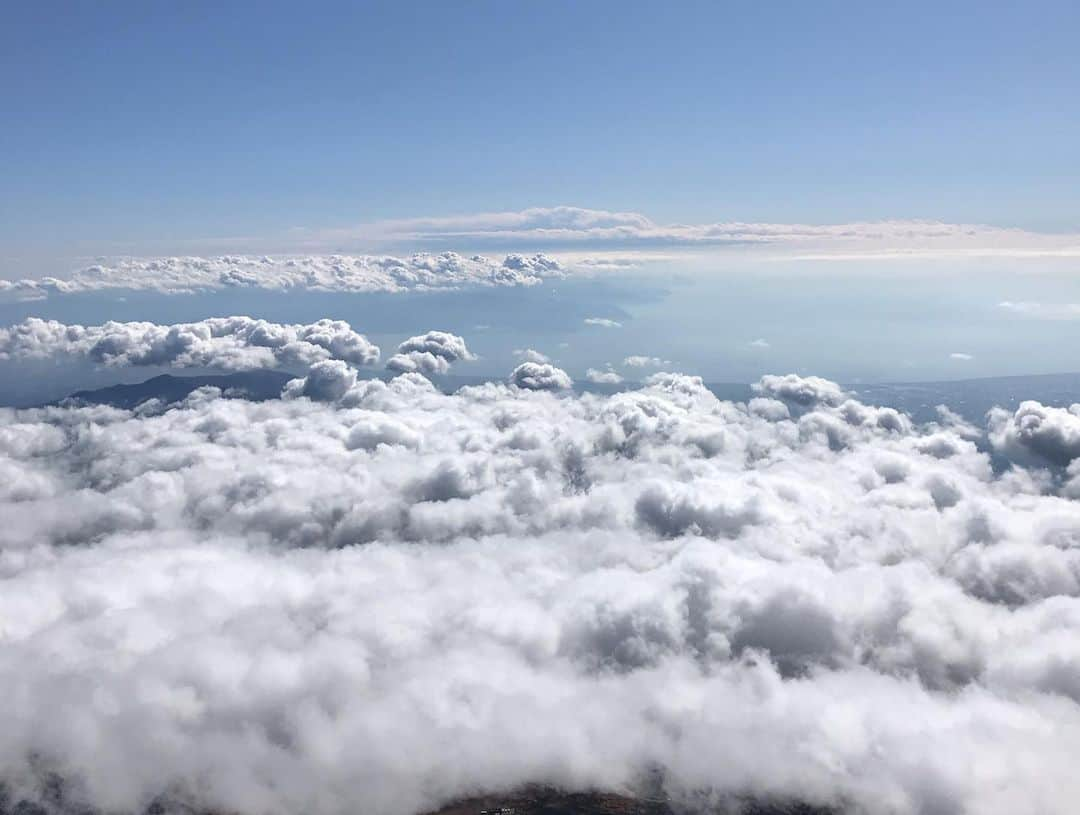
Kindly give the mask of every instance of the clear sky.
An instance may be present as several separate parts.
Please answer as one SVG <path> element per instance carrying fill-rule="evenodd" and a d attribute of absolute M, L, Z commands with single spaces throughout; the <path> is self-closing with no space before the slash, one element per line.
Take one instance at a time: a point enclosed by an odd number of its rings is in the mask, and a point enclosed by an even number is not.
<path fill-rule="evenodd" d="M 7 258 L 70 244 L 95 254 L 117 243 L 132 253 L 162 241 L 272 234 L 297 226 L 324 228 L 375 220 L 569 204 L 600 209 L 640 211 L 663 223 L 737 220 L 823 223 L 913 217 L 1063 231 L 1080 228 L 1080 3 L 1021 3 L 441 3 L 106 3 L 8 3 L 1 28 L 0 236 Z"/>
<path fill-rule="evenodd" d="M 715 380 L 747 381 L 769 371 L 819 373 L 844 380 L 935 379 L 1076 370 L 1080 321 L 1080 2 L 1025 3 L 409 2 L 363 3 L 8 3 L 0 33 L 0 324 L 38 315 L 91 325 L 110 319 L 174 321 L 234 312 L 286 320 L 341 316 L 388 344 L 432 327 L 462 332 L 481 350 L 471 372 L 501 376 L 523 347 L 537 347 L 578 375 L 631 354 L 649 354 Z M 361 296 L 334 276 L 332 253 L 409 255 L 416 250 L 486 254 L 498 264 L 507 252 L 554 254 L 569 272 L 534 289 L 399 299 Z M 286 298 L 247 288 L 230 292 L 237 258 L 315 257 L 331 283 L 306 299 L 266 276 L 255 288 L 290 290 Z M 80 298 L 8 281 L 81 274 Z M 585 326 L 589 317 L 615 318 L 617 332 Z M 154 265 L 161 256 L 186 256 L 179 271 Z"/>

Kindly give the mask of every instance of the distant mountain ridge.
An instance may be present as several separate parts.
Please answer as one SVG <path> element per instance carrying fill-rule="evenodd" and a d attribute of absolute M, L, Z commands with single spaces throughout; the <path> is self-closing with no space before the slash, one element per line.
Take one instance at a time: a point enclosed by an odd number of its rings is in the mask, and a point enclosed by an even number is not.
<path fill-rule="evenodd" d="M 428 815 L 687 815 L 691 813 L 714 815 L 837 815 L 842 810 L 832 807 L 816 806 L 796 800 L 760 800 L 749 797 L 738 797 L 710 802 L 700 802 L 696 807 L 686 804 L 674 805 L 663 797 L 643 797 L 599 791 L 571 792 L 543 786 L 528 786 L 502 795 L 483 795 L 451 803 Z"/>
<path fill-rule="evenodd" d="M 942 403 L 974 423 L 981 424 L 987 411 L 996 405 L 1014 411 L 1021 401 L 1032 399 L 1047 405 L 1064 406 L 1080 401 L 1080 373 L 985 378 L 950 381 L 844 385 L 861 401 L 871 404 L 893 407 L 907 413 L 920 423 L 937 419 L 936 406 Z M 70 400 L 85 404 L 103 404 L 131 410 L 147 400 L 157 398 L 168 404 L 179 402 L 199 387 L 210 386 L 256 402 L 277 398 L 285 384 L 297 374 L 275 370 L 257 370 L 233 373 L 183 376 L 162 374 L 137 384 L 118 384 L 96 389 L 80 390 L 53 404 Z M 755 396 L 751 385 L 740 383 L 705 383 L 720 400 L 744 401 Z M 495 378 L 476 376 L 444 376 L 431 378 L 438 388 L 449 393 L 467 385 L 480 385 Z M 628 381 L 620 385 L 577 384 L 575 390 L 606 394 L 640 387 L 641 383 Z M 393 375 L 380 371 L 375 377 L 387 379 Z"/>
<path fill-rule="evenodd" d="M 125 409 L 132 409 L 151 399 L 160 399 L 168 404 L 182 400 L 199 388 L 209 386 L 219 388 L 236 396 L 255 401 L 263 401 L 279 397 L 284 385 L 296 375 L 280 371 L 257 370 L 213 375 L 179 376 L 168 374 L 159 375 L 140 383 L 113 385 L 97 389 L 76 391 L 62 401 L 74 401 L 84 404 L 102 404 Z"/>

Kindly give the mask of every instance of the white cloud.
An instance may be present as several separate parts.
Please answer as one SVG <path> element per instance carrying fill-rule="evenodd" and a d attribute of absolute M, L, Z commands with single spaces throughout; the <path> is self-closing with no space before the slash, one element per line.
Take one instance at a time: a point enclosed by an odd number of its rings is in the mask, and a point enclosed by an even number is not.
<path fill-rule="evenodd" d="M 756 392 L 801 408 L 805 408 L 820 405 L 838 406 L 848 395 L 835 383 L 815 376 L 803 377 L 792 374 L 786 375 L 765 375 L 753 386 Z"/>
<path fill-rule="evenodd" d="M 586 372 L 586 379 L 590 382 L 596 384 L 618 384 L 623 381 L 623 377 L 609 367 L 604 369 L 589 368 Z"/>
<path fill-rule="evenodd" d="M 462 337 L 444 331 L 430 331 L 423 335 L 411 337 L 398 346 L 397 353 L 388 360 L 386 366 L 389 371 L 408 372 L 414 371 L 426 374 L 447 374 L 452 363 L 464 360 L 472 360 L 476 358 L 468 349 Z"/>
<path fill-rule="evenodd" d="M 49 277 L 36 280 L 0 281 L 0 299 L 38 299 L 51 295 L 116 289 L 155 291 L 170 294 L 242 288 L 344 292 L 394 292 L 484 286 L 531 286 L 546 279 L 564 277 L 568 271 L 557 259 L 544 255 L 507 254 L 501 261 L 477 255 L 469 257 L 447 252 L 437 255 L 421 253 L 405 257 L 361 255 L 248 256 L 125 258 L 77 270 L 68 278 Z"/>
<path fill-rule="evenodd" d="M 770 343 L 766 340 L 762 338 L 758 338 L 749 342 L 748 345 L 752 348 L 763 349 L 767 349 L 770 347 Z"/>
<path fill-rule="evenodd" d="M 292 380 L 287 383 L 283 393 L 284 397 L 307 397 L 317 401 L 330 402 L 340 400 L 357 382 L 356 370 L 339 360 L 325 360 L 312 365 L 305 377 Z"/>
<path fill-rule="evenodd" d="M 209 318 L 198 322 L 163 325 L 147 322 L 108 322 L 99 326 L 68 325 L 56 321 L 31 318 L 8 328 L 0 328 L 0 359 L 42 359 L 56 357 L 84 358 L 93 363 L 117 367 L 134 366 L 210 367 L 234 370 L 266 368 L 292 365 L 305 366 L 321 360 L 336 359 L 356 365 L 373 365 L 379 360 L 380 350 L 343 321 L 323 319 L 311 324 L 280 324 L 243 316 Z"/>
<path fill-rule="evenodd" d="M 647 263 L 729 252 L 767 260 L 846 261 L 1012 257 L 1032 260 L 1080 257 L 1080 233 L 1036 233 L 1014 228 L 920 220 L 890 220 L 836 224 L 725 222 L 693 224 L 658 224 L 643 214 L 554 206 L 509 212 L 375 222 L 343 230 L 297 229 L 282 237 L 231 241 L 229 248 L 247 247 L 227 255 L 106 258 L 67 276 L 0 280 L 0 301 L 40 299 L 57 294 L 113 290 L 155 291 L 174 294 L 249 287 L 281 291 L 392 292 L 484 286 L 535 285 L 556 277 L 615 273 Z M 435 245 L 459 247 L 469 253 L 340 254 L 341 246 L 380 247 L 398 251 Z M 1021 303 L 1004 303 L 1022 313 L 1034 305 L 1050 319 L 1076 318 L 1078 304 L 1061 307 Z M 473 252 L 517 250 L 498 260 Z M 288 247 L 288 252 L 271 256 L 264 254 L 270 246 Z"/>
<path fill-rule="evenodd" d="M 547 355 L 533 349 L 529 348 L 527 349 L 515 349 L 512 354 L 527 361 L 539 363 L 547 363 L 552 361 Z"/>
<path fill-rule="evenodd" d="M 356 382 L 345 364 L 324 360 L 282 400 L 246 402 L 203 389 L 171 409 L 141 414 L 99 406 L 0 411 L 0 696 L 0 771 L 6 794 L 52 806 L 61 787 L 64 811 L 142 812 L 153 802 L 201 811 L 410 814 L 474 793 L 545 782 L 573 789 L 631 789 L 647 775 L 678 805 L 756 796 L 869 811 L 1070 813 L 1080 793 L 1074 758 L 1080 742 L 1080 506 L 1073 498 L 1080 412 L 1031 403 L 990 416 L 989 443 L 1015 466 L 1001 471 L 955 416 L 921 427 L 893 410 L 860 404 L 827 379 L 766 376 L 747 405 L 720 402 L 696 377 L 657 373 L 640 389 L 610 396 L 530 391 L 567 375 L 552 366 L 523 361 L 510 384 L 490 383 L 446 395 L 416 373 Z"/>
<path fill-rule="evenodd" d="M 657 367 L 671 363 L 667 360 L 663 360 L 659 357 L 642 355 L 632 355 L 624 358 L 622 363 L 624 367 L 634 367 L 638 368 L 647 367 Z"/>
<path fill-rule="evenodd" d="M 590 317 L 583 320 L 584 324 L 592 326 L 607 328 L 622 328 L 622 323 L 608 318 Z"/>
<path fill-rule="evenodd" d="M 968 353 L 962 352 L 954 352 L 949 355 L 949 359 L 960 361 L 970 361 L 974 359 L 974 356 Z"/>
<path fill-rule="evenodd" d="M 551 364 L 526 361 L 517 366 L 511 373 L 509 379 L 510 383 L 520 388 L 530 390 L 547 390 L 552 391 L 570 389 L 573 383 L 567 372 Z"/>
<path fill-rule="evenodd" d="M 398 244 L 452 243 L 464 246 L 569 247 L 654 247 L 670 252 L 679 248 L 727 248 L 745 251 L 764 248 L 834 259 L 865 257 L 955 256 L 1080 257 L 1080 234 L 1037 233 L 1020 229 L 976 224 L 958 224 L 927 220 L 889 220 L 826 224 L 762 223 L 733 221 L 691 224 L 659 224 L 642 214 L 560 206 L 531 208 L 519 211 L 468 214 L 448 217 L 406 219 L 363 224 L 351 229 L 296 231 L 295 238 L 313 245 L 340 245 L 344 240 L 381 241 Z M 619 259 L 599 257 L 595 263 L 606 268 L 618 268 Z"/>
<path fill-rule="evenodd" d="M 243 287 L 344 292 L 395 292 L 480 286 L 531 285 L 572 274 L 589 275 L 615 273 L 647 263 L 729 252 L 767 260 L 843 261 L 1021 257 L 1031 261 L 1080 258 L 1080 234 L 1035 232 L 1014 228 L 920 220 L 891 220 L 825 224 L 762 223 L 733 221 L 692 224 L 658 224 L 643 214 L 572 207 L 539 207 L 518 211 L 374 222 L 343 230 L 296 229 L 284 236 L 229 240 L 231 254 L 107 258 L 67 276 L 0 280 L 0 301 L 40 299 L 51 295 L 115 289 L 183 293 Z M 355 246 L 369 253 L 372 247 L 406 251 L 436 245 L 467 249 L 468 253 L 341 254 L 340 247 Z M 1043 306 L 1048 319 L 1076 318 L 1077 303 L 1061 307 Z M 475 254 L 475 250 L 503 252 L 516 249 L 499 260 Z M 287 247 L 287 252 L 267 257 L 269 247 Z M 1006 303 L 1019 311 L 1036 304 Z"/>
<path fill-rule="evenodd" d="M 1045 406 L 1035 401 L 1024 401 L 1013 414 L 999 409 L 992 412 L 989 418 L 990 438 L 995 447 L 1012 458 L 1028 463 L 1032 461 L 1057 465 L 1064 467 L 1080 456 L 1080 404 L 1074 404 L 1068 409 Z"/>

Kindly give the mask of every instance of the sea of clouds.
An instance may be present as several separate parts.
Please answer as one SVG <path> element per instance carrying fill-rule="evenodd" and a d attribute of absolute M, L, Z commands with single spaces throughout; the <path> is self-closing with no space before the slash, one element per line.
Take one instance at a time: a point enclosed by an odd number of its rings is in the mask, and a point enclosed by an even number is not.
<path fill-rule="evenodd" d="M 0 412 L 0 806 L 30 800 L 52 811 L 134 812 L 175 805 L 216 812 L 411 815 L 468 794 L 536 783 L 630 791 L 657 778 L 674 801 L 696 805 L 733 796 L 792 799 L 871 813 L 1066 813 L 1080 800 L 1080 477 L 1080 411 L 1026 402 L 1014 413 L 995 409 L 978 428 L 941 409 L 938 422 L 919 426 L 895 410 L 861 404 L 827 379 L 765 376 L 748 403 L 721 402 L 694 376 L 657 372 L 639 389 L 608 395 L 574 393 L 569 375 L 533 352 L 503 381 L 442 393 L 423 376 L 472 357 L 462 337 L 433 331 L 401 343 L 388 381 L 358 378 L 357 365 L 375 365 L 379 351 L 348 325 L 327 320 L 304 327 L 225 317 L 177 327 L 127 322 L 88 327 L 29 321 L 0 333 L 0 354 L 81 357 L 89 364 L 244 367 L 311 366 L 274 401 L 248 402 L 206 387 L 172 406 L 152 401 L 132 411 L 75 404 Z"/>

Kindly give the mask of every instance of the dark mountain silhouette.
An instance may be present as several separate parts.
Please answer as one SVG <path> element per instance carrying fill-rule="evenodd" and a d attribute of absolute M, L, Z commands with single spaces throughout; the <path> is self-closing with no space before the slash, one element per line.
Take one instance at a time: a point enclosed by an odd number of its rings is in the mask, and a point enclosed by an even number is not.
<path fill-rule="evenodd" d="M 734 797 L 727 800 L 676 805 L 660 797 L 630 796 L 605 792 L 570 792 L 542 786 L 531 786 L 501 795 L 485 795 L 454 802 L 429 815 L 690 815 L 694 813 L 713 815 L 822 815 L 838 815 L 841 810 L 813 806 L 795 801 L 766 801 L 759 799 Z"/>
<path fill-rule="evenodd" d="M 1014 410 L 1023 399 L 1035 399 L 1047 405 L 1066 406 L 1080 400 L 1080 373 L 1003 377 L 949 381 L 843 385 L 865 403 L 893 407 L 908 413 L 918 422 L 936 420 L 936 405 L 944 404 L 976 424 L 982 424 L 986 412 L 995 405 Z M 60 401 L 73 400 L 86 404 L 104 404 L 129 410 L 154 397 L 168 403 L 180 401 L 199 387 L 212 386 L 255 401 L 278 398 L 286 381 L 300 375 L 271 369 L 233 373 L 184 376 L 164 374 L 136 384 L 122 384 L 76 392 Z M 749 384 L 713 382 L 705 384 L 719 398 L 743 402 L 756 395 Z M 491 376 L 431 376 L 436 387 L 448 393 L 465 386 L 500 380 Z M 615 385 L 577 382 L 575 391 L 609 394 L 641 387 L 643 383 L 628 381 Z M 361 371 L 359 377 L 389 379 L 394 375 L 383 371 Z"/>
<path fill-rule="evenodd" d="M 279 397 L 283 386 L 296 375 L 280 371 L 257 370 L 215 375 L 179 376 L 164 374 L 136 384 L 119 384 L 92 390 L 84 390 L 73 393 L 62 402 L 69 400 L 84 404 L 102 404 L 130 410 L 151 399 L 159 399 L 166 403 L 173 403 L 181 400 L 200 387 L 212 386 L 237 397 L 260 401 Z"/>

